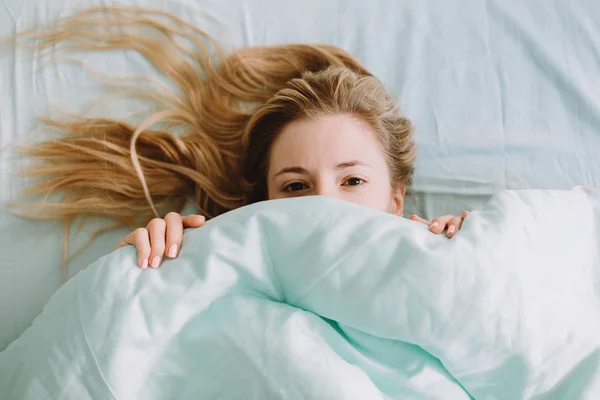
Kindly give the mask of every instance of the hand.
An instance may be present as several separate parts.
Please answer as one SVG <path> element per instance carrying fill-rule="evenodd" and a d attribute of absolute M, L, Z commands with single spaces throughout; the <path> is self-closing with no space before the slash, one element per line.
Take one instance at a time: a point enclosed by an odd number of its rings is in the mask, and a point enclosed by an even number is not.
<path fill-rule="evenodd" d="M 415 214 L 411 215 L 409 219 L 428 225 L 431 232 L 438 234 L 442 233 L 446 230 L 446 236 L 449 238 L 453 237 L 460 229 L 463 221 L 469 213 L 468 211 L 464 211 L 459 218 L 452 215 L 448 215 L 435 218 L 430 222 L 416 215 Z"/>
<path fill-rule="evenodd" d="M 184 228 L 196 228 L 204 225 L 206 218 L 200 215 L 191 215 L 182 217 L 179 213 L 172 212 L 166 215 L 164 219 L 160 218 L 156 218 L 150 221 L 146 228 L 138 228 L 125 237 L 116 245 L 115 249 L 130 245 L 136 246 L 138 253 L 138 265 L 143 269 L 149 267 L 158 268 L 164 256 L 171 258 L 175 258 L 178 254 L 182 241 Z"/>

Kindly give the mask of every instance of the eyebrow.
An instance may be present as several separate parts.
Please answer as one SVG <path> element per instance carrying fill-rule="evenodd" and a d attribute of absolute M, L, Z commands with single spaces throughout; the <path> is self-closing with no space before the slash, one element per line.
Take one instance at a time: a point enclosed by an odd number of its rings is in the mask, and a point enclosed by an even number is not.
<path fill-rule="evenodd" d="M 363 162 L 356 160 L 352 160 L 350 161 L 344 162 L 336 165 L 335 169 L 342 169 L 357 166 L 365 166 L 369 167 L 371 166 Z"/>
<path fill-rule="evenodd" d="M 274 177 L 276 177 L 286 173 L 293 173 L 304 174 L 308 174 L 308 171 L 301 167 L 295 166 L 293 167 L 289 167 L 281 169 L 281 170 L 274 175 Z"/>
<path fill-rule="evenodd" d="M 286 173 L 292 173 L 303 174 L 305 175 L 309 173 L 306 169 L 298 166 L 294 166 L 292 167 L 287 167 L 282 169 L 273 176 L 276 177 L 282 175 Z M 357 166 L 364 166 L 369 167 L 371 166 L 361 161 L 355 160 L 350 160 L 336 165 L 334 169 L 343 169 L 352 167 Z"/>

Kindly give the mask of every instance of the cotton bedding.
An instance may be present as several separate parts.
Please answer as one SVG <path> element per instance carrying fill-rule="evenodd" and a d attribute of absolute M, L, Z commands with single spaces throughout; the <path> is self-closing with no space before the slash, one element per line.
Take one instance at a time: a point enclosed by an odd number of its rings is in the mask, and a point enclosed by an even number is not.
<path fill-rule="evenodd" d="M 157 269 L 140 270 L 136 265 L 136 250 L 131 246 L 113 252 L 83 270 L 57 291 L 28 330 L 0 354 L 0 391 L 3 399 L 498 399 L 597 399 L 600 395 L 600 276 L 598 239 L 600 235 L 600 193 L 580 191 L 531 191 L 504 191 L 467 217 L 460 232 L 452 239 L 430 233 L 423 224 L 337 200 L 318 197 L 263 202 L 230 212 L 186 233 L 180 256 Z"/>
<path fill-rule="evenodd" d="M 600 136 L 597 131 L 600 121 L 600 2 L 593 0 L 548 1 L 496 0 L 350 0 L 338 1 L 304 0 L 300 2 L 266 0 L 121 0 L 117 3 L 167 11 L 207 31 L 227 47 L 289 43 L 327 43 L 339 46 L 356 56 L 398 98 L 401 109 L 414 123 L 418 154 L 411 195 L 407 196 L 407 213 L 415 212 L 427 218 L 481 207 L 493 192 L 504 189 L 567 189 L 578 184 L 600 186 Z M 28 182 L 18 175 L 26 162 L 13 156 L 5 147 L 14 140 L 25 140 L 37 117 L 55 107 L 79 114 L 102 95 L 94 81 L 77 63 L 59 63 L 42 68 L 43 61 L 37 56 L 9 46 L 0 51 L 0 201 L 17 200 L 17 194 Z M 64 231 L 61 223 L 26 222 L 0 210 L 0 350 L 19 337 L 41 311 L 52 294 L 61 286 L 61 267 Z M 0 37 L 5 37 L 17 31 L 64 17 L 88 6 L 115 3 L 103 0 L 0 0 Z M 158 77 L 145 61 L 128 51 L 73 56 L 112 76 Z M 111 249 L 129 230 L 121 229 L 103 233 L 68 264 L 68 279 Z M 96 116 L 124 118 L 141 106 L 134 102 L 111 102 L 97 110 Z M 69 253 L 75 253 L 97 229 L 112 221 L 94 221 L 79 231 L 71 230 Z M 186 212 L 198 211 L 191 205 Z"/>

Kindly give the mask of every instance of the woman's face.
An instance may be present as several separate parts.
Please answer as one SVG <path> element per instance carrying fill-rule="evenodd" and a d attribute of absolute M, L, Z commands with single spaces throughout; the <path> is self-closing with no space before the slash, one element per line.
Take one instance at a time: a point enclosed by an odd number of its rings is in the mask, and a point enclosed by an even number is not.
<path fill-rule="evenodd" d="M 316 119 L 297 120 L 287 125 L 279 134 L 272 146 L 267 175 L 268 199 L 277 199 L 300 196 L 319 195 L 336 198 L 402 216 L 405 189 L 393 190 L 388 169 L 383 151 L 373 132 L 355 118 L 348 115 L 341 114 L 320 117 Z"/>

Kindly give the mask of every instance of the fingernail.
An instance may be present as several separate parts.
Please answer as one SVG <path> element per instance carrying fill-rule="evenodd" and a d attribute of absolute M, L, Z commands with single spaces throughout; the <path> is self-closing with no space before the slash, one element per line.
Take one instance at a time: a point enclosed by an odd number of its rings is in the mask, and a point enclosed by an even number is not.
<path fill-rule="evenodd" d="M 447 231 L 449 234 L 453 234 L 455 230 L 455 226 L 453 225 L 451 225 L 447 230 Z"/>
<path fill-rule="evenodd" d="M 177 250 L 178 246 L 175 244 L 174 244 L 170 246 L 168 254 L 170 258 L 175 258 L 177 254 Z"/>
<path fill-rule="evenodd" d="M 430 226 L 430 228 L 434 228 L 440 225 L 439 224 L 438 222 L 433 222 Z"/>
<path fill-rule="evenodd" d="M 160 258 L 159 256 L 155 256 L 152 258 L 151 265 L 154 268 L 158 268 L 158 267 L 160 263 Z"/>
<path fill-rule="evenodd" d="M 144 269 L 146 269 L 148 266 L 148 259 L 146 258 L 144 258 L 142 262 L 141 268 Z"/>

